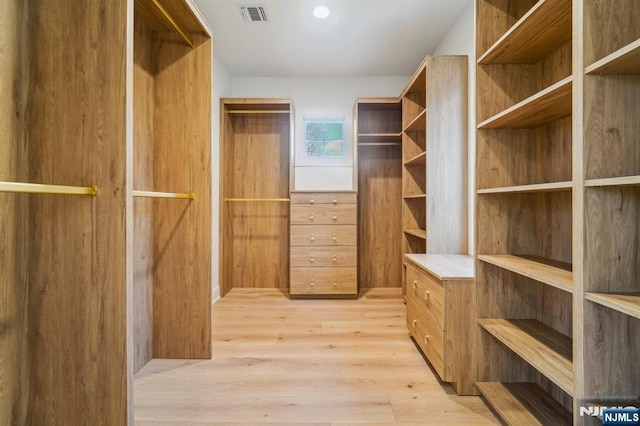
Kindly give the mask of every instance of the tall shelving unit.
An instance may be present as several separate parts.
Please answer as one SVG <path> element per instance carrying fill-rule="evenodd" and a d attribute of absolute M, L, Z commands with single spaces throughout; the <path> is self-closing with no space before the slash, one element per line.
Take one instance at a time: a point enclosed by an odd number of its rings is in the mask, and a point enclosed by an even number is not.
<path fill-rule="evenodd" d="M 637 141 L 640 137 L 640 22 L 640 3 L 632 0 L 616 0 L 604 2 L 589 0 L 580 0 L 577 6 L 578 12 L 576 21 L 583 25 L 583 56 L 575 71 L 583 73 L 584 119 L 581 125 L 582 146 L 584 158 L 582 175 L 584 179 L 584 345 L 584 400 L 592 404 L 623 406 L 630 404 L 637 406 L 640 401 L 640 372 L 637 367 L 640 355 L 640 145 Z M 601 424 L 598 418 L 589 418 L 587 424 Z"/>
<path fill-rule="evenodd" d="M 420 253 L 459 254 L 467 252 L 466 164 L 467 142 L 467 57 L 449 56 L 436 57 L 428 56 L 418 68 L 401 95 L 402 107 L 402 254 Z"/>
<path fill-rule="evenodd" d="M 572 271 L 573 251 L 574 190 L 572 123 L 573 76 L 572 59 L 572 0 L 523 0 L 511 1 L 477 0 L 477 196 L 476 280 L 477 292 L 477 387 L 502 420 L 509 424 L 552 423 L 570 423 L 576 392 L 574 377 L 574 280 Z"/>
<path fill-rule="evenodd" d="M 398 201 L 402 196 L 402 106 L 400 98 L 361 98 L 356 101 L 354 113 L 356 123 L 358 196 L 358 209 L 360 213 L 358 221 L 358 278 L 360 290 L 375 287 L 400 287 L 402 280 L 402 236 L 400 226 L 402 215 L 401 205 Z"/>

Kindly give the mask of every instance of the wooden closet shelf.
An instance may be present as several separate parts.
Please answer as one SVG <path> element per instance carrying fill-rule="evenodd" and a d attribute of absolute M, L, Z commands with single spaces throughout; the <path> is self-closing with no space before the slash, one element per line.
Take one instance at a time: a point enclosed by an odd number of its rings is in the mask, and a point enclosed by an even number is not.
<path fill-rule="evenodd" d="M 30 183 L 14 182 L 0 182 L 0 192 L 22 193 L 39 194 L 79 195 L 84 195 L 97 196 L 97 185 L 93 185 L 90 187 L 66 186 L 62 185 L 54 185 Z"/>
<path fill-rule="evenodd" d="M 630 316 L 640 319 L 640 293 L 628 293 L 624 294 L 604 293 L 598 293 L 586 292 L 586 299 Z"/>
<path fill-rule="evenodd" d="M 478 255 L 477 258 L 482 261 L 535 280 L 567 292 L 573 292 L 573 275 L 571 271 L 554 265 L 549 264 L 554 262 L 539 258 L 530 258 L 512 255 Z"/>
<path fill-rule="evenodd" d="M 147 191 L 133 190 L 133 197 L 152 198 L 177 199 L 188 199 L 192 200 L 196 197 L 194 193 L 177 193 L 167 192 L 151 191 Z"/>
<path fill-rule="evenodd" d="M 477 382 L 476 386 L 484 398 L 504 423 L 510 425 L 572 425 L 572 414 L 563 407 L 539 386 L 534 383 L 511 383 L 489 382 Z"/>
<path fill-rule="evenodd" d="M 408 160 L 404 163 L 405 166 L 422 165 L 426 165 L 426 151 L 419 154 Z"/>
<path fill-rule="evenodd" d="M 195 46 L 193 42 L 177 22 L 174 18 L 163 6 L 158 0 L 150 0 L 150 1 L 170 25 L 183 39 L 191 48 L 194 48 Z"/>
<path fill-rule="evenodd" d="M 626 176 L 624 177 L 598 179 L 585 180 L 585 187 L 602 187 L 611 186 L 640 185 L 640 176 Z"/>
<path fill-rule="evenodd" d="M 291 198 L 225 198 L 226 203 L 227 202 L 289 202 Z"/>
<path fill-rule="evenodd" d="M 401 142 L 359 142 L 358 145 L 360 147 L 373 147 L 392 146 L 402 146 Z"/>
<path fill-rule="evenodd" d="M 418 229 L 405 229 L 404 232 L 406 234 L 426 240 L 426 230 Z"/>
<path fill-rule="evenodd" d="M 554 329 L 536 320 L 530 319 L 479 319 L 478 324 L 502 343 L 552 381 L 568 394 L 572 396 L 574 392 L 572 354 L 572 340 Z"/>
<path fill-rule="evenodd" d="M 405 132 L 426 131 L 426 109 L 419 114 L 408 124 L 404 130 Z"/>
<path fill-rule="evenodd" d="M 570 76 L 562 80 L 528 98 L 482 122 L 478 126 L 479 129 L 515 128 L 534 128 L 560 119 L 571 115 L 572 111 L 572 77 Z"/>
<path fill-rule="evenodd" d="M 572 0 L 540 0 L 477 60 L 479 64 L 528 64 L 535 63 L 571 39 L 572 9 Z"/>
<path fill-rule="evenodd" d="M 415 194 L 411 195 L 405 195 L 404 194 L 403 199 L 408 200 L 418 200 L 422 199 L 422 200 L 426 199 L 426 194 Z"/>
<path fill-rule="evenodd" d="M 270 110 L 266 109 L 262 110 L 258 109 L 252 110 L 230 109 L 229 108 L 226 112 L 229 114 L 288 114 L 291 112 L 288 110 Z"/>
<path fill-rule="evenodd" d="M 640 74 L 640 39 L 638 39 L 605 57 L 589 66 L 585 70 L 585 74 Z"/>
<path fill-rule="evenodd" d="M 492 188 L 480 189 L 476 192 L 479 194 L 489 194 L 512 193 L 531 193 L 554 192 L 572 191 L 573 184 L 570 180 L 564 182 L 556 182 L 540 184 L 523 185 L 506 187 Z"/>
<path fill-rule="evenodd" d="M 397 141 L 397 142 L 401 141 L 402 136 L 402 132 L 392 133 L 359 133 L 357 136 L 359 141 L 366 142 L 378 142 Z"/>

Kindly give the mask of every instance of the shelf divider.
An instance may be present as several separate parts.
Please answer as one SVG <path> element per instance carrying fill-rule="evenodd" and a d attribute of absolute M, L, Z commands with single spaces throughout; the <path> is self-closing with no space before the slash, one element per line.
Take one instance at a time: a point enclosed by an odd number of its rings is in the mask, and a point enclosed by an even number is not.
<path fill-rule="evenodd" d="M 418 115 L 408 124 L 404 130 L 405 132 L 418 131 L 426 131 L 426 108 Z"/>

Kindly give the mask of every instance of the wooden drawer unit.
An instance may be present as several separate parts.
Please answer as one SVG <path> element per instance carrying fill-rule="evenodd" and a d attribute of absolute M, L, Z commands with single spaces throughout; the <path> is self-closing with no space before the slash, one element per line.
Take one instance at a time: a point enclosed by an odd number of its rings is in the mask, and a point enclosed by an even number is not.
<path fill-rule="evenodd" d="M 474 338 L 475 328 L 475 294 L 474 265 L 472 256 L 459 255 L 405 254 L 406 274 L 406 290 L 407 329 L 443 381 L 450 382 L 459 395 L 475 395 L 479 393 L 473 385 L 475 373 Z"/>
<path fill-rule="evenodd" d="M 355 193 L 337 193 L 300 192 L 291 194 L 290 215 L 291 219 L 290 240 L 290 295 L 295 296 L 357 296 L 357 201 Z"/>
<path fill-rule="evenodd" d="M 356 278 L 356 268 L 352 267 L 292 267 L 290 275 L 291 293 L 301 295 L 349 295 L 353 294 Z"/>
<path fill-rule="evenodd" d="M 357 266 L 357 251 L 356 246 L 315 246 L 311 247 L 303 246 L 291 246 L 291 254 L 290 263 L 292 267 L 299 267 L 303 266 L 312 267 L 320 267 Z"/>

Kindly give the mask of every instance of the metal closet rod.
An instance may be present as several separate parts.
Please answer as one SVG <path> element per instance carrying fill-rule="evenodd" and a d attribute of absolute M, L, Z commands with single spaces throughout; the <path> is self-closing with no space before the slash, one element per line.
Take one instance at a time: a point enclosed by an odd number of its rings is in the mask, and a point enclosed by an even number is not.
<path fill-rule="evenodd" d="M 54 185 L 18 182 L 4 182 L 0 182 L 0 192 L 22 193 L 39 194 L 51 194 L 74 195 L 84 195 L 97 196 L 97 185 L 93 185 L 90 187 L 66 186 L 62 185 Z"/>
<path fill-rule="evenodd" d="M 226 203 L 227 202 L 288 202 L 291 200 L 288 198 L 225 198 Z"/>
<path fill-rule="evenodd" d="M 173 193 L 169 192 L 149 191 L 133 190 L 133 197 L 157 198 L 174 199 L 187 199 L 192 200 L 196 197 L 194 193 Z"/>
<path fill-rule="evenodd" d="M 162 5 L 158 0 L 152 0 L 152 1 L 156 7 L 171 24 L 174 28 L 180 35 L 190 47 L 194 48 L 195 46 L 194 44 L 174 19 Z"/>

